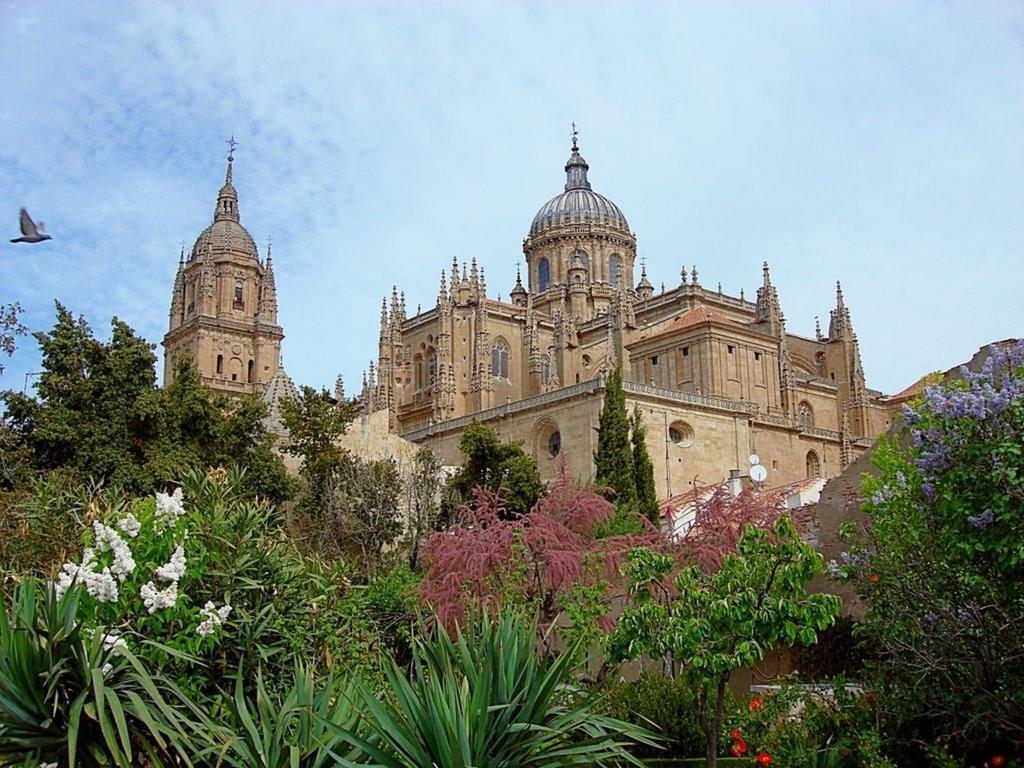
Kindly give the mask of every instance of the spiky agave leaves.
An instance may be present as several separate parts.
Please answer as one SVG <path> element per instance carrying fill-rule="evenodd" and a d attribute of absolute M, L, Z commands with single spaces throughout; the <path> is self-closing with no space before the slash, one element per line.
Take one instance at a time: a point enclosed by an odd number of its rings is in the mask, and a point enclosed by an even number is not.
<path fill-rule="evenodd" d="M 246 697 L 242 674 L 237 675 L 234 695 L 229 704 L 231 723 L 216 722 L 197 706 L 190 707 L 194 718 L 193 739 L 198 745 L 197 759 L 230 768 L 323 768 L 335 765 L 339 759 L 356 760 L 360 753 L 347 745 L 344 737 L 357 724 L 358 716 L 353 704 L 354 697 L 341 690 L 332 675 L 317 684 L 313 675 L 301 664 L 296 664 L 292 686 L 280 697 L 268 691 L 262 674 L 257 672 L 255 698 Z"/>
<path fill-rule="evenodd" d="M 150 765 L 163 765 L 173 750 L 184 764 L 191 764 L 182 746 L 180 719 L 162 696 L 154 679 L 129 649 L 120 643 L 112 643 L 105 631 L 85 632 L 78 619 L 80 588 L 74 584 L 60 599 L 51 585 L 39 600 L 35 583 L 29 580 L 16 589 L 10 610 L 0 611 L 0 765 L 12 762 L 57 762 L 77 766 L 129 766 L 138 764 L 142 752 Z"/>
<path fill-rule="evenodd" d="M 419 636 L 414 646 L 413 676 L 410 680 L 394 662 L 385 672 L 391 698 L 383 701 L 367 687 L 358 687 L 364 727 L 371 740 L 350 734 L 346 738 L 376 764 L 388 768 L 464 768 L 471 765 L 492 768 L 550 768 L 577 765 L 641 764 L 626 751 L 626 744 L 636 741 L 654 745 L 653 735 L 639 727 L 601 715 L 596 710 L 597 700 L 569 684 L 581 660 L 575 648 L 549 660 L 536 654 L 536 623 L 509 611 L 494 620 L 486 615 L 449 634 L 439 626 L 434 637 Z M 342 760 L 342 765 L 353 766 L 354 762 Z"/>

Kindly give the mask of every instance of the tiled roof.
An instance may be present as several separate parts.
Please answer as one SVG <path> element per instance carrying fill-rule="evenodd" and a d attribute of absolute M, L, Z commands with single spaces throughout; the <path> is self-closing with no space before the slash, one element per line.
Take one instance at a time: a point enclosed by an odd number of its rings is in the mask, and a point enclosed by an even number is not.
<path fill-rule="evenodd" d="M 261 397 L 268 407 L 268 414 L 263 421 L 264 427 L 273 434 L 280 435 L 287 435 L 287 430 L 284 425 L 281 412 L 281 402 L 287 398 L 297 398 L 298 394 L 295 385 L 284 369 L 283 365 L 279 365 L 278 370 L 268 383 Z"/>
<path fill-rule="evenodd" d="M 626 346 L 633 346 L 640 343 L 664 337 L 695 327 L 706 324 L 715 324 L 739 327 L 739 323 L 702 304 L 676 317 L 669 325 L 650 336 L 642 336 L 636 341 Z"/>

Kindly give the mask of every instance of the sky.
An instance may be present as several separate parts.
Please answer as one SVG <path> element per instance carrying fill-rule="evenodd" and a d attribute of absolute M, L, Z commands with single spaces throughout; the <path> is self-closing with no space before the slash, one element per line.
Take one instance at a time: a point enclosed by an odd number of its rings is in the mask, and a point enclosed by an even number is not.
<path fill-rule="evenodd" d="M 925 373 L 965 361 L 980 345 L 1024 332 L 1024 2 L 878 0 L 742 2 L 238 2 L 0 1 L 0 303 L 20 301 L 32 332 L 52 327 L 54 299 L 81 313 L 103 339 L 116 315 L 154 344 L 166 333 L 172 284 L 182 240 L 188 248 L 212 218 L 230 135 L 238 139 L 234 175 L 242 221 L 260 245 L 272 238 L 287 370 L 299 384 L 329 385 L 343 372 L 351 394 L 376 350 L 380 300 L 395 285 L 406 292 L 408 309 L 433 306 L 441 268 L 474 257 L 486 268 L 489 291 L 508 296 L 533 214 L 562 188 L 573 119 L 592 184 L 625 212 L 654 285 L 677 285 L 681 265 L 697 265 L 704 285 L 753 296 L 767 259 L 791 333 L 813 335 L 815 315 L 826 325 L 839 279 L 859 337 L 869 387 L 896 393 Z M 0 388 L 22 389 L 40 365 L 36 343 L 27 337 L 0 376 Z M 10 245 L 23 204 L 55 238 L 37 246 Z"/>

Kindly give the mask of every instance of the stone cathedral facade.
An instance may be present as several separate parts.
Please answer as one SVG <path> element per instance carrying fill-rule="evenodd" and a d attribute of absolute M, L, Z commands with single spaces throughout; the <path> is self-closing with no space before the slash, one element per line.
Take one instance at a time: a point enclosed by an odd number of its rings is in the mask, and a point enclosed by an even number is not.
<path fill-rule="evenodd" d="M 566 168 L 564 189 L 540 208 L 523 243 L 526 277 L 518 272 L 507 302 L 489 297 L 484 269 L 474 260 L 442 270 L 434 307 L 409 316 L 403 294 L 396 289 L 382 303 L 376 359 L 368 367 L 358 399 L 365 419 L 382 422 L 388 432 L 433 449 L 447 465 L 462 463 L 457 441 L 473 418 L 493 426 L 504 440 L 521 440 L 547 479 L 555 477 L 563 461 L 572 476 L 590 480 L 606 373 L 621 365 L 628 408 L 642 411 L 660 499 L 677 495 L 698 484 L 718 482 L 737 469 L 745 476 L 752 452 L 768 470 L 768 487 L 837 474 L 887 429 L 893 406 L 882 393 L 868 389 L 850 311 L 838 284 L 827 332 L 808 337 L 788 332 L 777 289 L 765 263 L 754 301 L 704 286 L 696 268 L 682 271 L 678 285 L 656 292 L 643 267 L 637 280 L 637 240 L 619 206 L 592 189 L 588 167 L 574 138 Z M 214 220 L 178 268 L 166 344 L 168 381 L 176 355 L 186 349 L 197 362 L 206 383 L 228 393 L 263 392 L 274 410 L 276 397 L 295 390 L 278 364 L 282 331 L 276 320 L 276 296 L 270 251 L 262 261 L 248 232 L 240 225 L 229 157 L 227 179 L 218 196 Z"/>

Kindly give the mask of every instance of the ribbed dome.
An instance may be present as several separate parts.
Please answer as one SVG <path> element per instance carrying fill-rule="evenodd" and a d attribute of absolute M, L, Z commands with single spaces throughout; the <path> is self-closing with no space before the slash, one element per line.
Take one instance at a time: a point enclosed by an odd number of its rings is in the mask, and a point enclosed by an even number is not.
<path fill-rule="evenodd" d="M 190 260 L 203 256 L 208 249 L 215 255 L 226 253 L 246 255 L 258 260 L 256 245 L 250 233 L 239 223 L 226 218 L 214 222 L 199 235 L 191 251 Z"/>
<path fill-rule="evenodd" d="M 607 198 L 593 191 L 587 177 L 588 165 L 579 153 L 574 137 L 571 157 L 565 167 L 567 178 L 564 192 L 554 197 L 543 205 L 533 219 L 530 232 L 535 235 L 556 226 L 568 224 L 593 223 L 616 227 L 629 234 L 629 227 L 626 218 L 617 205 Z"/>

